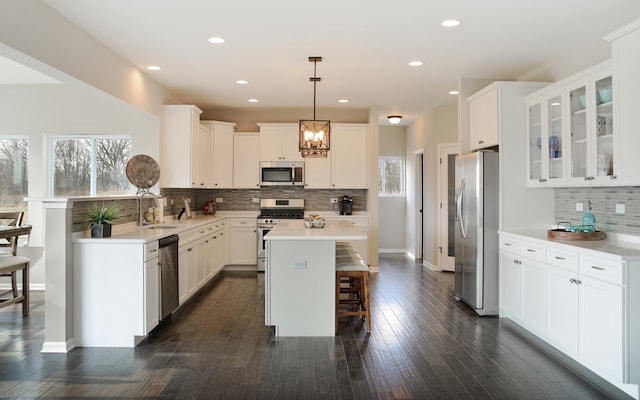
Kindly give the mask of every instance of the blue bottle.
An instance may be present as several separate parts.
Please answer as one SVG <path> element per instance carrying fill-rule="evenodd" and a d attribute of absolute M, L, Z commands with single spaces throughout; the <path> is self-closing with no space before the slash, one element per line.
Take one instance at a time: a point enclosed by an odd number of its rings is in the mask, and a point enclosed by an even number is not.
<path fill-rule="evenodd" d="M 592 211 L 591 201 L 588 200 L 588 204 L 587 209 L 583 215 L 582 219 L 582 223 L 581 230 L 584 232 L 595 232 L 595 216 L 593 215 L 591 209 Z"/>

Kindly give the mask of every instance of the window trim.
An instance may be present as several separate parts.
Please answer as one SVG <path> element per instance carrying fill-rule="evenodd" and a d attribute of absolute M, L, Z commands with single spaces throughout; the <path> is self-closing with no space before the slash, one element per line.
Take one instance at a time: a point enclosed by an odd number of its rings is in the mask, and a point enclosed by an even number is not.
<path fill-rule="evenodd" d="M 394 194 L 382 193 L 378 190 L 378 197 L 398 198 L 406 196 L 406 171 L 405 156 L 378 156 L 378 168 L 379 170 L 380 161 L 385 160 L 399 160 L 401 163 L 401 169 L 402 173 L 401 180 L 401 189 L 399 194 Z"/>
<path fill-rule="evenodd" d="M 56 140 L 77 140 L 88 139 L 92 142 L 91 165 L 91 178 L 89 195 L 80 197 L 106 197 L 103 195 L 96 194 L 97 188 L 96 176 L 97 170 L 97 165 L 95 149 L 95 141 L 103 139 L 126 139 L 130 140 L 133 146 L 133 139 L 131 135 L 121 134 L 116 134 L 112 135 L 108 134 L 97 134 L 93 135 L 89 134 L 78 134 L 80 135 L 67 134 L 59 135 L 55 134 L 48 137 L 48 161 L 47 180 L 48 184 L 47 193 L 52 198 L 59 198 L 54 195 L 55 156 L 54 152 L 55 148 L 54 144 Z"/>

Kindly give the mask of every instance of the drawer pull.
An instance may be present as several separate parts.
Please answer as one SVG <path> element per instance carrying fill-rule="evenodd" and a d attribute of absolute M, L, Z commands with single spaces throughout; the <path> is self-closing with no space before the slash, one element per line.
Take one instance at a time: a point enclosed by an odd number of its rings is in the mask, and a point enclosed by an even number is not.
<path fill-rule="evenodd" d="M 149 251 L 152 253 L 154 253 L 158 251 L 158 249 L 154 249 Z"/>
<path fill-rule="evenodd" d="M 527 249 L 528 252 L 536 252 L 536 250 L 532 249 Z"/>
<path fill-rule="evenodd" d="M 555 255 L 555 259 L 560 260 L 565 260 L 565 258 L 564 257 L 556 256 Z"/>
<path fill-rule="evenodd" d="M 512 246 L 512 244 L 510 243 L 505 242 L 504 245 L 507 246 Z"/>
<path fill-rule="evenodd" d="M 601 267 L 593 265 L 592 264 L 591 268 L 596 270 L 603 271 L 606 269 L 603 267 Z"/>

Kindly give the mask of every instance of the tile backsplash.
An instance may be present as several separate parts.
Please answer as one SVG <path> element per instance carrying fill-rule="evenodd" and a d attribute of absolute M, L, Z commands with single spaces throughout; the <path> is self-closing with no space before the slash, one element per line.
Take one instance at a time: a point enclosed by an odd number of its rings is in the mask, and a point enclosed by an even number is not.
<path fill-rule="evenodd" d="M 584 211 L 576 211 L 576 203 L 583 203 L 585 211 L 589 199 L 592 204 L 592 212 L 596 219 L 596 229 L 606 232 L 640 236 L 640 187 L 600 187 L 596 188 L 555 188 L 555 221 L 568 221 L 574 224 L 580 224 Z M 617 204 L 624 204 L 625 214 L 616 213 Z"/>
<path fill-rule="evenodd" d="M 326 189 L 280 188 L 242 189 L 184 189 L 164 188 L 161 192 L 162 196 L 167 198 L 169 204 L 174 199 L 174 207 L 169 206 L 165 208 L 165 215 L 176 214 L 182 209 L 183 197 L 191 199 L 191 210 L 201 211 L 205 202 L 221 198 L 225 201 L 217 203 L 216 209 L 222 211 L 256 211 L 260 209 L 259 202 L 254 204 L 253 199 L 268 198 L 278 198 L 305 199 L 305 211 L 333 211 L 333 206 L 330 202 L 330 198 L 338 198 L 349 194 L 353 199 L 353 211 L 367 211 L 366 203 L 367 189 L 361 189 L 338 190 Z"/>

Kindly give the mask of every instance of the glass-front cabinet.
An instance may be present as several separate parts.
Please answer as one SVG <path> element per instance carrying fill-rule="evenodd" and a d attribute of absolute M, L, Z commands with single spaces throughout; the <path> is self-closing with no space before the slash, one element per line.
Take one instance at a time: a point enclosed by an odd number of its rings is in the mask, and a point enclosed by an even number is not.
<path fill-rule="evenodd" d="M 564 89 L 557 89 L 542 96 L 533 98 L 527 101 L 528 169 L 527 186 L 557 186 L 565 183 L 565 170 L 563 145 L 565 141 L 563 117 Z"/>
<path fill-rule="evenodd" d="M 614 135 L 612 78 L 610 69 L 606 69 L 586 79 L 575 82 L 567 87 L 567 109 L 570 137 L 568 172 L 568 183 L 572 185 L 590 185 L 597 184 L 608 185 L 615 184 L 616 177 L 614 167 L 613 139 Z"/>

